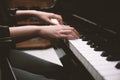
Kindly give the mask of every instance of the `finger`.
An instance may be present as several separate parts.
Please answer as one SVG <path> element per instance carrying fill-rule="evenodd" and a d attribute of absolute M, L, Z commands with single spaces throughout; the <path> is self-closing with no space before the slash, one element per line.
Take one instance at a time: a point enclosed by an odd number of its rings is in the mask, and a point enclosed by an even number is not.
<path fill-rule="evenodd" d="M 79 38 L 78 33 L 77 35 L 75 31 L 70 31 L 69 35 L 74 36 L 74 38 L 78 39 Z"/>
<path fill-rule="evenodd" d="M 75 36 L 63 34 L 61 34 L 60 38 L 63 39 L 72 40 L 76 39 Z"/>
<path fill-rule="evenodd" d="M 57 25 L 49 19 L 46 19 L 46 21 L 47 23 L 53 25 Z"/>
<path fill-rule="evenodd" d="M 76 33 L 76 32 L 69 30 L 60 30 L 60 34 L 68 35 L 70 37 L 71 36 L 73 38 L 78 39 L 79 37 Z"/>
<path fill-rule="evenodd" d="M 72 27 L 71 28 L 68 24 L 67 26 L 65 25 L 67 27 L 63 28 L 67 30 L 68 29 L 72 31 L 78 36 L 80 37 L 80 35 L 78 31 Z"/>
<path fill-rule="evenodd" d="M 59 25 L 59 23 L 57 19 L 51 19 L 51 22 L 57 25 Z"/>
<path fill-rule="evenodd" d="M 63 20 L 61 16 L 56 14 L 55 14 L 50 18 L 52 18 L 56 19 L 59 23 L 59 24 L 63 24 Z"/>
<path fill-rule="evenodd" d="M 74 29 L 75 34 L 79 37 L 80 37 L 80 35 L 78 31 Z"/>

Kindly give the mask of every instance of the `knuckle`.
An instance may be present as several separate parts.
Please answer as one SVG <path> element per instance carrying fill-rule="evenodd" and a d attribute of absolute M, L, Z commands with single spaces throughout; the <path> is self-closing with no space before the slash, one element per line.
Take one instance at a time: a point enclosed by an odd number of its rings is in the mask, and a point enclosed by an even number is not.
<path fill-rule="evenodd" d="M 71 31 L 74 31 L 75 30 L 72 26 L 71 29 Z"/>
<path fill-rule="evenodd" d="M 69 29 L 70 28 L 71 28 L 69 25 L 63 25 Z"/>
<path fill-rule="evenodd" d="M 70 30 L 70 33 L 74 32 L 72 31 L 74 30 Z"/>
<path fill-rule="evenodd" d="M 71 27 L 72 30 L 75 30 L 73 29 L 75 28 Z"/>
<path fill-rule="evenodd" d="M 53 13 L 49 13 L 53 16 L 56 14 Z"/>
<path fill-rule="evenodd" d="M 57 16 L 61 19 L 62 19 L 62 16 L 60 15 Z"/>

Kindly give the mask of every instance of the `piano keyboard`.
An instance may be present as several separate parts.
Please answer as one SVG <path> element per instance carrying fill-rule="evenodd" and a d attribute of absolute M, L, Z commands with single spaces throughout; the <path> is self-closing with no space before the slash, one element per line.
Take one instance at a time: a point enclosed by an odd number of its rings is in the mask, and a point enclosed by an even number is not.
<path fill-rule="evenodd" d="M 120 80 L 120 69 L 118 69 L 114 66 L 120 61 L 108 61 L 107 62 L 106 57 L 102 57 L 102 55 L 101 57 L 102 51 L 94 51 L 94 48 L 91 48 L 88 44 L 87 46 L 87 41 L 82 41 L 82 39 L 79 39 L 75 40 L 69 40 L 69 47 L 77 58 L 80 60 L 87 70 L 88 70 L 95 80 Z"/>
<path fill-rule="evenodd" d="M 120 80 L 120 69 L 118 69 L 115 67 L 119 61 L 108 61 L 107 62 L 106 57 L 102 57 L 101 54 L 104 52 L 102 51 L 95 51 L 93 47 L 92 49 L 89 44 L 88 46 L 87 43 L 89 41 L 82 41 L 82 39 L 78 39 L 76 40 L 69 40 L 69 47 L 77 58 L 80 60 L 85 67 L 91 74 L 95 80 Z M 54 23 L 59 24 L 57 20 L 56 19 L 52 19 L 50 20 Z M 76 16 L 75 14 L 74 16 Z M 96 25 L 95 23 L 94 25 Z"/>

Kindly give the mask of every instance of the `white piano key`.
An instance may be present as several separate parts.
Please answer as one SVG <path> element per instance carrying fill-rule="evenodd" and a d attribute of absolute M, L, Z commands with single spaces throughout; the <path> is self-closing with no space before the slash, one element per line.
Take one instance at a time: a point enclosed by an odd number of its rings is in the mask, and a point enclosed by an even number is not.
<path fill-rule="evenodd" d="M 81 52 L 86 52 L 84 54 L 89 52 L 93 52 L 93 49 L 86 45 L 87 42 L 80 40 L 82 39 L 78 39 L 76 40 L 72 41 L 74 40 L 70 40 L 70 43 L 72 43 L 75 48 Z M 74 45 L 75 45 L 76 46 L 74 46 Z"/>
<path fill-rule="evenodd" d="M 114 68 L 113 67 L 113 71 L 112 69 L 110 70 L 106 69 L 108 70 L 101 70 L 98 72 L 106 77 L 107 76 L 119 75 L 118 74 L 120 75 L 120 70 L 118 70 Z"/>
<path fill-rule="evenodd" d="M 70 44 L 69 48 L 70 46 L 70 48 L 78 59 L 81 61 L 86 68 L 91 74 L 94 78 L 96 80 L 120 80 L 120 77 L 119 77 L 120 75 L 120 69 L 115 68 L 115 65 L 119 62 L 117 61 L 108 61 L 107 62 L 106 57 L 102 57 L 102 55 L 101 57 L 102 51 L 94 51 L 93 47 L 92 49 L 88 44 L 87 46 L 87 41 L 85 41 L 85 42 L 80 39 L 76 39 L 78 40 L 69 40 Z M 109 76 L 111 76 L 114 75 L 116 76 L 116 77 L 113 77 L 109 78 Z M 117 76 L 116 75 L 119 75 L 119 76 Z"/>
<path fill-rule="evenodd" d="M 106 75 L 105 80 L 120 80 L 120 74 L 116 75 L 110 76 L 107 76 Z"/>
<path fill-rule="evenodd" d="M 74 54 L 75 52 L 75 56 L 83 63 L 86 68 L 86 70 L 87 68 L 89 72 L 94 74 L 91 75 L 96 79 L 97 79 L 97 72 L 96 72 L 94 68 L 93 70 L 93 67 L 88 63 L 90 62 L 86 61 L 85 57 L 84 57 L 79 49 L 80 49 L 79 45 L 81 45 L 79 43 L 76 45 L 73 44 L 75 43 L 71 44 L 70 43 L 70 48 L 73 52 Z M 81 46 L 84 47 L 84 45 Z M 82 43 L 81 41 L 80 43 Z M 78 39 L 78 41 L 79 41 L 79 40 Z M 83 52 L 83 54 L 84 54 L 84 53 Z"/>
<path fill-rule="evenodd" d="M 85 60 L 92 61 L 98 61 L 96 60 L 102 61 L 106 59 L 106 57 L 102 57 L 98 54 L 84 54 L 82 55 L 88 59 Z"/>
<path fill-rule="evenodd" d="M 104 60 L 99 60 L 93 61 L 95 60 L 89 61 L 91 64 L 98 66 L 97 65 L 99 66 L 100 65 L 106 66 L 104 65 L 116 65 L 118 61 L 116 63 L 115 61 L 113 62 L 107 61 L 103 59 Z"/>

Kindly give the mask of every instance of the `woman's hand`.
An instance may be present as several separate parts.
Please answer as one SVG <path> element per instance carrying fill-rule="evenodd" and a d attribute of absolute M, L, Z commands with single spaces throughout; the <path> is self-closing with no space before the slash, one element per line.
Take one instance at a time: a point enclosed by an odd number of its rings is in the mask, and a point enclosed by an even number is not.
<path fill-rule="evenodd" d="M 80 36 L 78 32 L 72 27 L 64 25 L 55 25 L 53 26 L 48 26 L 40 27 L 40 31 L 38 28 L 38 35 L 44 38 L 51 39 L 70 39 L 68 40 L 78 39 Z"/>
<path fill-rule="evenodd" d="M 56 24 L 52 22 L 51 19 L 57 19 L 59 23 L 59 24 L 63 24 L 62 19 L 62 17 L 60 15 L 52 13 L 45 12 L 41 11 L 31 10 L 17 10 L 16 13 L 17 16 L 20 16 L 20 19 L 22 15 L 22 19 L 24 17 L 34 17 L 39 18 L 39 19 L 44 21 L 50 24 Z"/>
<path fill-rule="evenodd" d="M 14 40 L 15 41 L 17 42 L 26 40 L 32 38 L 37 37 L 41 37 L 52 40 L 65 39 L 73 40 L 74 39 L 78 39 L 80 36 L 78 32 L 72 27 L 65 25 L 57 25 L 43 26 L 29 25 L 27 26 L 12 27 L 8 28 L 10 29 L 10 35 Z"/>
<path fill-rule="evenodd" d="M 52 22 L 51 19 L 57 19 L 59 23 L 59 24 L 63 24 L 62 19 L 63 18 L 59 15 L 54 13 L 50 13 L 46 12 L 36 11 L 35 15 L 40 19 L 41 19 L 46 22 L 50 24 L 56 24 Z"/>

